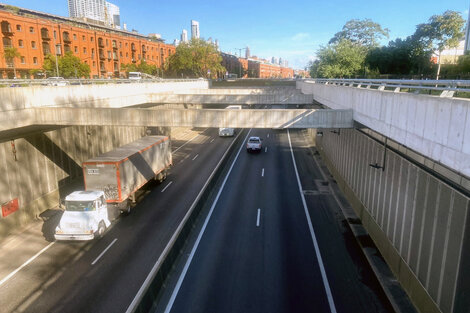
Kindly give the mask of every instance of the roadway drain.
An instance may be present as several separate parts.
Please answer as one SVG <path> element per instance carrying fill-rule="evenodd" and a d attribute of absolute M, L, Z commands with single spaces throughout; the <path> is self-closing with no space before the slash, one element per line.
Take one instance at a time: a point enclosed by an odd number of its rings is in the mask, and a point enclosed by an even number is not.
<path fill-rule="evenodd" d="M 318 180 L 318 179 L 314 181 L 317 188 L 320 193 L 324 194 L 328 194 L 330 193 L 329 182 L 324 180 Z"/>

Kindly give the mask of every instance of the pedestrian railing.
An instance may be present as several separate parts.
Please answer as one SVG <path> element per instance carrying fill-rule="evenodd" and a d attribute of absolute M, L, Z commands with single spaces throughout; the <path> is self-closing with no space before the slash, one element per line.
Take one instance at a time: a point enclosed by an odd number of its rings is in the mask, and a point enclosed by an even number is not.
<path fill-rule="evenodd" d="M 15 87 L 38 86 L 55 86 L 78 85 L 90 85 L 113 84 L 119 84 L 158 83 L 181 82 L 191 82 L 200 81 L 203 79 L 143 79 L 139 80 L 131 79 L 50 79 L 44 78 L 46 79 L 0 79 L 0 87 Z"/>
<path fill-rule="evenodd" d="M 451 97 L 455 96 L 466 97 L 470 97 L 470 80 L 418 80 L 370 79 L 307 79 L 304 81 L 327 85 L 345 86 L 359 88 L 383 90 L 389 90 L 395 92 L 411 92 L 419 94 L 422 93 L 426 93 L 440 96 L 441 97 Z"/>

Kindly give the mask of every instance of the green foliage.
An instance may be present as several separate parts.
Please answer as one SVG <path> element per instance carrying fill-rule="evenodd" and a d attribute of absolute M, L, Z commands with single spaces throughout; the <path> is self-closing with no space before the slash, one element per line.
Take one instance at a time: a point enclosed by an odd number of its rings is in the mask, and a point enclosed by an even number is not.
<path fill-rule="evenodd" d="M 4 9 L 11 12 L 15 14 L 19 14 L 20 10 L 20 8 L 15 6 L 9 5 L 4 5 Z"/>
<path fill-rule="evenodd" d="M 417 40 L 421 41 L 428 49 L 441 52 L 446 48 L 454 48 L 458 46 L 459 42 L 464 36 L 464 27 L 465 21 L 458 12 L 452 11 L 447 11 L 440 15 L 434 15 L 429 19 L 428 23 L 420 24 L 417 27 L 414 36 Z"/>
<path fill-rule="evenodd" d="M 347 39 L 342 39 L 338 42 L 321 48 L 317 51 L 318 60 L 312 63 L 310 68 L 311 76 L 313 77 L 336 78 L 353 77 L 362 74 L 364 69 L 366 53 L 367 47 L 360 46 Z"/>
<path fill-rule="evenodd" d="M 403 40 L 399 38 L 394 41 L 390 41 L 387 46 L 378 47 L 369 51 L 366 58 L 366 63 L 369 68 L 378 70 L 382 74 L 402 75 L 417 74 L 428 74 L 431 68 L 431 64 L 430 60 L 431 56 L 430 52 L 423 49 L 423 47 L 410 36 L 407 39 Z"/>
<path fill-rule="evenodd" d="M 175 54 L 171 55 L 165 66 L 171 75 L 178 77 L 182 76 L 187 77 L 208 77 L 206 78 L 221 76 L 225 73 L 225 69 L 221 64 L 222 58 L 215 46 L 200 39 L 193 39 L 188 43 L 181 43 L 176 49 Z"/>
<path fill-rule="evenodd" d="M 160 72 L 160 69 L 155 65 L 153 65 L 149 64 L 142 60 L 141 63 L 137 64 L 133 63 L 127 64 L 121 64 L 121 70 L 122 70 L 128 73 L 131 72 L 139 72 L 148 74 L 154 76 L 158 76 Z"/>
<path fill-rule="evenodd" d="M 19 58 L 21 55 L 16 47 L 6 47 L 8 48 L 4 48 L 4 57 L 7 62 L 14 62 L 15 57 L 16 58 Z"/>
<path fill-rule="evenodd" d="M 90 69 L 89 65 L 81 62 L 80 58 L 74 56 L 72 52 L 68 52 L 63 56 L 57 56 L 58 67 L 59 69 L 59 73 L 56 73 L 56 56 L 49 54 L 45 56 L 44 61 L 43 68 L 47 75 L 48 76 L 58 76 L 66 78 L 77 78 L 84 77 L 88 78 L 90 74 Z"/>
<path fill-rule="evenodd" d="M 353 19 L 350 20 L 343 26 L 342 31 L 336 33 L 333 38 L 329 42 L 329 44 L 333 44 L 338 43 L 342 40 L 345 39 L 350 41 L 361 46 L 371 47 L 375 47 L 379 45 L 378 40 L 389 37 L 389 31 L 387 28 L 383 29 L 380 24 L 376 23 L 369 19 L 359 20 Z"/>

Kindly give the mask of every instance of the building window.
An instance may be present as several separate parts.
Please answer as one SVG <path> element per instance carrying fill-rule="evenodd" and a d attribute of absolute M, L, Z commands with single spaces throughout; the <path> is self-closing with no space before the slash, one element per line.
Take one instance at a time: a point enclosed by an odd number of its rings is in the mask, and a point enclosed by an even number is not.
<path fill-rule="evenodd" d="M 108 39 L 106 39 L 106 46 L 108 46 Z"/>
<path fill-rule="evenodd" d="M 83 42 L 84 41 L 86 41 L 86 36 L 84 34 L 82 37 Z"/>
<path fill-rule="evenodd" d="M 128 43 L 126 41 L 125 46 L 126 47 L 128 47 Z"/>
<path fill-rule="evenodd" d="M 16 25 L 16 29 L 19 33 L 20 31 L 21 33 L 22 29 L 21 25 Z"/>
<path fill-rule="evenodd" d="M 91 56 L 93 59 L 95 55 L 95 51 L 93 47 L 91 50 Z"/>
<path fill-rule="evenodd" d="M 78 53 L 78 46 L 74 46 L 74 52 L 77 53 Z"/>
<path fill-rule="evenodd" d="M 38 61 L 37 57 L 33 57 L 33 63 L 37 65 L 38 63 Z"/>
<path fill-rule="evenodd" d="M 25 57 L 23 56 L 21 56 L 21 64 L 25 64 L 26 62 L 25 61 Z"/>
<path fill-rule="evenodd" d="M 34 33 L 35 32 L 34 27 L 30 27 L 29 30 L 30 33 Z"/>
<path fill-rule="evenodd" d="M 87 54 L 87 50 L 86 47 L 83 47 L 83 53 L 86 54 Z"/>
<path fill-rule="evenodd" d="M 119 48 L 122 48 L 122 42 L 119 42 Z"/>
<path fill-rule="evenodd" d="M 108 57 L 108 59 L 111 59 L 111 51 L 107 51 Z"/>
<path fill-rule="evenodd" d="M 33 41 L 31 43 L 32 48 L 35 49 L 36 49 L 36 43 L 37 42 Z"/>
<path fill-rule="evenodd" d="M 126 57 L 128 57 L 128 53 L 126 51 Z"/>
<path fill-rule="evenodd" d="M 18 39 L 18 45 L 21 49 L 22 48 L 24 47 L 23 42 L 24 41 L 20 39 L 19 41 Z"/>
<path fill-rule="evenodd" d="M 90 41 L 93 42 L 94 41 L 94 37 L 90 37 Z"/>
<path fill-rule="evenodd" d="M 120 57 L 122 58 L 123 57 L 122 50 L 120 53 Z"/>
<path fill-rule="evenodd" d="M 53 34 L 54 39 L 57 39 L 57 33 L 54 29 Z"/>
<path fill-rule="evenodd" d="M 97 62 L 93 61 L 93 67 L 96 67 L 96 63 Z"/>

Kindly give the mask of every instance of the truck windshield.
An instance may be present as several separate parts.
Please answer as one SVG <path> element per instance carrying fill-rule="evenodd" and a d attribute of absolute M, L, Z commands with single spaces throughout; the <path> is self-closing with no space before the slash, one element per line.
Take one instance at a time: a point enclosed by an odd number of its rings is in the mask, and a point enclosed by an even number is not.
<path fill-rule="evenodd" d="M 95 209 L 93 202 L 94 201 L 66 201 L 66 210 L 69 211 L 94 211 Z"/>

